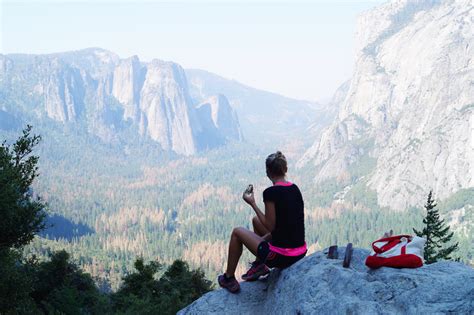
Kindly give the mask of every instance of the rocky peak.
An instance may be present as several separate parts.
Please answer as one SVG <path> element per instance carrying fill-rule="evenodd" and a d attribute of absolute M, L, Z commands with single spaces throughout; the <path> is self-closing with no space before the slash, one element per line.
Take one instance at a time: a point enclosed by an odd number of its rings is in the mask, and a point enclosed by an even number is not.
<path fill-rule="evenodd" d="M 226 140 L 235 140 L 239 141 L 242 140 L 242 137 L 236 112 L 233 109 L 230 105 L 229 102 L 225 96 L 220 94 L 210 97 L 196 107 L 201 112 L 205 111 L 206 113 L 201 115 L 209 115 L 215 128 L 223 135 Z"/>
<path fill-rule="evenodd" d="M 113 75 L 112 95 L 124 106 L 124 119 L 131 119 L 135 121 L 139 119 L 140 92 L 143 85 L 146 73 L 146 67 L 142 66 L 137 56 L 134 56 L 120 61 L 114 70 Z"/>
<path fill-rule="evenodd" d="M 447 313 L 468 314 L 474 312 L 474 269 L 460 263 L 444 261 L 414 269 L 381 268 L 376 270 L 369 270 L 364 263 L 369 251 L 355 248 L 350 268 L 343 268 L 341 259 L 327 259 L 323 252 L 318 252 L 306 257 L 290 267 L 281 271 L 274 269 L 266 280 L 241 283 L 241 292 L 233 295 L 222 288 L 208 293 L 178 313 L 182 315 L 187 314 L 352 314 L 443 314 Z M 339 248 L 338 257 L 344 257 L 345 248 Z"/>
<path fill-rule="evenodd" d="M 146 133 L 153 139 L 159 142 L 165 150 L 172 150 L 178 153 L 188 155 L 195 153 L 196 149 L 193 134 L 193 127 L 199 128 L 200 126 L 194 112 L 193 103 L 187 89 L 186 77 L 182 68 L 176 64 L 169 62 L 165 62 L 158 60 L 154 60 L 147 65 L 147 70 L 140 96 L 141 102 L 141 108 L 140 129 Z"/>

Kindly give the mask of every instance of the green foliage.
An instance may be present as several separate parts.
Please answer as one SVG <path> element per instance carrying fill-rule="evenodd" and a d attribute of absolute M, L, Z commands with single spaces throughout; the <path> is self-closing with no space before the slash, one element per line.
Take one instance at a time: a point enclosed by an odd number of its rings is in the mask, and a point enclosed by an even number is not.
<path fill-rule="evenodd" d="M 363 206 L 367 208 L 372 210 L 376 210 L 379 208 L 377 200 L 377 195 L 375 191 L 368 188 L 367 184 L 367 180 L 365 179 L 360 180 L 352 186 L 345 196 L 345 200 L 349 201 L 354 207 L 359 206 Z"/>
<path fill-rule="evenodd" d="M 2 215 L 2 220 L 0 220 L 0 249 L 19 248 L 27 244 L 33 239 L 34 235 L 44 228 L 45 211 L 44 211 L 45 205 L 41 202 L 39 198 L 34 198 L 30 186 L 38 174 L 38 157 L 31 154 L 33 149 L 39 142 L 41 138 L 35 135 L 31 135 L 32 126 L 28 126 L 23 130 L 23 134 L 12 146 L 3 142 L 0 148 L 0 212 Z"/>
<path fill-rule="evenodd" d="M 94 314 L 103 313 L 110 309 L 107 296 L 100 293 L 90 275 L 82 272 L 75 264 L 69 261 L 69 255 L 64 251 L 56 252 L 51 256 L 51 260 L 40 263 L 34 258 L 24 261 L 17 252 L 11 251 L 7 254 L 0 255 L 0 309 L 7 314 Z"/>
<path fill-rule="evenodd" d="M 124 282 L 119 291 L 112 296 L 114 312 L 125 314 L 174 314 L 181 309 L 212 289 L 212 285 L 210 281 L 205 279 L 204 273 L 200 270 L 190 270 L 188 264 L 180 260 L 176 260 L 166 271 L 158 281 L 154 276 L 162 266 L 156 262 L 151 262 L 145 266 L 143 259 L 138 259 L 135 263 L 136 272 L 128 275 L 124 278 Z"/>
<path fill-rule="evenodd" d="M 157 262 L 153 261 L 146 265 L 144 263 L 143 258 L 136 259 L 135 266 L 136 272 L 130 274 L 123 278 L 123 283 L 118 292 L 113 296 L 114 306 L 116 310 L 124 310 L 130 307 L 130 301 L 134 301 L 133 305 L 142 300 L 148 301 L 151 300 L 154 294 L 159 291 L 158 284 L 154 277 L 161 267 L 161 265 Z"/>
<path fill-rule="evenodd" d="M 73 264 L 68 261 L 69 255 L 63 251 L 57 253 L 52 256 L 51 261 L 38 264 L 35 258 L 25 261 L 16 249 L 28 244 L 38 232 L 44 228 L 45 206 L 39 198 L 34 199 L 32 191 L 30 187 L 38 174 L 38 157 L 31 155 L 33 148 L 40 142 L 40 136 L 31 135 L 32 126 L 28 126 L 23 131 L 22 135 L 11 147 L 4 142 L 0 147 L 0 209 L 2 216 L 0 223 L 0 310 L 13 314 L 20 313 L 25 314 L 56 313 L 73 314 L 96 313 L 101 310 L 101 297 L 90 275 L 84 274 Z"/>
<path fill-rule="evenodd" d="M 322 248 L 327 247 L 333 244 L 342 244 L 353 243 L 355 247 L 368 248 L 373 241 L 379 238 L 386 231 L 392 229 L 400 234 L 407 234 L 412 226 L 417 226 L 416 221 L 422 213 L 416 209 L 408 211 L 402 215 L 398 213 L 384 209 L 373 211 L 355 211 L 352 209 L 343 209 L 339 216 L 333 218 L 329 217 L 314 221 L 310 218 L 305 221 L 306 228 L 306 242 L 309 244 L 319 243 Z"/>
<path fill-rule="evenodd" d="M 31 125 L 23 130 L 23 134 L 12 146 L 3 141 L 0 147 L 0 212 L 2 216 L 0 223 L 0 309 L 8 313 L 36 313 L 36 306 L 30 295 L 35 278 L 34 273 L 29 263 L 23 263 L 20 253 L 16 250 L 29 243 L 37 232 L 44 228 L 44 204 L 38 199 L 34 200 L 30 187 L 37 174 L 37 167 L 38 157 L 29 155 L 40 140 L 40 136 L 31 136 Z"/>
<path fill-rule="evenodd" d="M 64 251 L 60 251 L 53 254 L 50 261 L 39 263 L 36 267 L 36 281 L 31 295 L 40 309 L 45 313 L 49 314 L 53 313 L 68 314 L 96 314 L 105 312 L 107 309 L 107 298 L 102 294 L 99 291 L 90 275 L 81 271 L 75 264 L 69 261 L 69 254 Z"/>
<path fill-rule="evenodd" d="M 91 275 L 82 271 L 76 263 L 71 262 L 69 254 L 64 249 L 51 254 L 50 259 L 40 262 L 34 257 L 25 261 L 18 249 L 28 244 L 43 227 L 45 218 L 44 205 L 39 199 L 34 200 L 30 187 L 37 176 L 38 156 L 31 156 L 33 148 L 38 144 L 40 136 L 31 136 L 31 129 L 29 125 L 12 147 L 4 143 L 0 148 L 0 175 L 1 191 L 0 208 L 4 217 L 1 222 L 0 273 L 0 309 L 2 314 L 91 314 L 110 313 L 112 308 L 110 297 L 100 292 Z M 177 260 L 167 270 L 160 280 L 153 278 L 162 266 L 156 261 L 145 265 L 142 258 L 134 262 L 137 272 L 127 276 L 120 291 L 114 295 L 114 308 L 119 312 L 133 314 L 156 314 L 157 310 L 165 314 L 174 313 L 210 290 L 211 282 L 205 279 L 203 271 L 189 269 L 187 263 Z"/>
<path fill-rule="evenodd" d="M 449 227 L 445 224 L 444 220 L 441 220 L 437 208 L 435 210 L 436 204 L 432 196 L 432 191 L 430 191 L 428 195 L 427 203 L 425 204 L 426 216 L 423 220 L 424 227 L 422 231 L 413 229 L 417 236 L 426 238 L 426 243 L 424 249 L 424 258 L 427 264 L 430 264 L 442 259 L 446 260 L 450 260 L 452 259 L 450 255 L 458 248 L 458 243 L 445 247 L 451 240 L 454 234 L 455 233 L 449 231 Z"/>
<path fill-rule="evenodd" d="M 377 160 L 376 158 L 372 157 L 370 153 L 372 152 L 374 145 L 374 139 L 370 138 L 360 138 L 362 139 L 353 140 L 352 142 L 353 146 L 357 149 L 359 155 L 355 161 L 349 165 L 348 170 L 350 174 L 351 179 L 351 183 L 355 183 L 361 179 L 362 177 L 367 175 L 375 169 Z"/>
<path fill-rule="evenodd" d="M 341 191 L 344 187 L 334 179 L 329 179 L 322 182 L 315 186 L 310 188 L 309 194 L 307 196 L 307 204 L 309 202 L 314 205 L 325 207 L 329 207 L 334 199 L 334 195 L 338 192 Z"/>
<path fill-rule="evenodd" d="M 212 289 L 212 285 L 201 270 L 190 270 L 186 263 L 178 259 L 169 267 L 158 281 L 155 276 L 162 266 L 157 262 L 144 263 L 143 259 L 139 259 L 135 262 L 136 272 L 128 275 L 123 280 L 123 284 L 118 292 L 110 296 L 100 292 L 90 275 L 80 270 L 76 264 L 71 262 L 68 253 L 64 251 L 52 253 L 51 260 L 39 263 L 34 257 L 28 261 L 20 262 L 19 254 L 15 252 L 0 256 L 0 308 L 3 314 L 138 314 L 174 314 L 181 309 Z"/>
<path fill-rule="evenodd" d="M 8 249 L 0 250 L 0 311 L 1 314 L 38 314 L 40 312 L 31 296 L 32 288 L 36 280 L 36 276 L 34 270 L 29 262 L 22 262 L 21 256 L 17 251 Z"/>

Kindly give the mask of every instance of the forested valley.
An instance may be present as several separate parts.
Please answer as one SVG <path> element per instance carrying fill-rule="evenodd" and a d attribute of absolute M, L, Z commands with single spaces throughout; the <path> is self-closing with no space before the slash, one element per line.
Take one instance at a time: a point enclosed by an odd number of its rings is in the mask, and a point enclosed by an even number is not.
<path fill-rule="evenodd" d="M 419 228 L 423 219 L 422 207 L 425 200 L 420 200 L 420 207 L 398 212 L 378 207 L 375 193 L 367 190 L 360 173 L 371 171 L 369 165 L 358 165 L 353 168 L 354 176 L 347 174 L 346 178 L 316 185 L 306 169 L 297 169 L 293 166 L 302 146 L 292 142 L 271 146 L 258 146 L 249 142 L 235 143 L 190 157 L 182 157 L 165 154 L 150 143 L 140 143 L 122 150 L 113 145 L 105 145 L 98 139 L 72 131 L 62 133 L 56 128 L 38 126 L 43 139 L 37 150 L 39 157 L 39 175 L 34 184 L 34 192 L 47 203 L 47 228 L 23 250 L 27 257 L 34 255 L 41 261 L 47 261 L 52 253 L 63 249 L 71 255 L 70 259 L 91 276 L 103 292 L 118 291 L 124 276 L 133 271 L 136 259 L 141 258 L 146 262 L 156 261 L 169 266 L 177 259 L 185 260 L 192 268 L 201 268 L 208 279 L 215 281 L 216 275 L 224 270 L 226 260 L 228 239 L 234 226 L 251 227 L 252 210 L 241 199 L 242 192 L 250 182 L 255 186 L 256 196 L 260 196 L 264 189 L 271 184 L 265 175 L 264 159 L 268 154 L 278 149 L 286 153 L 290 162 L 288 178 L 301 188 L 305 201 L 306 238 L 311 253 L 333 244 L 343 245 L 349 241 L 358 247 L 366 248 L 385 231 L 392 229 L 397 233 L 412 233 L 412 227 Z M 442 213 L 472 202 L 473 189 L 459 192 L 449 199 L 438 203 Z M 455 238 L 461 243 L 458 255 L 464 262 L 473 262 L 472 235 L 463 234 L 462 221 Z M 239 266 L 238 274 L 242 274 L 246 268 L 246 261 L 252 261 L 247 252 Z M 9 141 L 16 138 L 19 132 L 4 133 Z M 341 191 L 346 195 L 340 199 Z"/>

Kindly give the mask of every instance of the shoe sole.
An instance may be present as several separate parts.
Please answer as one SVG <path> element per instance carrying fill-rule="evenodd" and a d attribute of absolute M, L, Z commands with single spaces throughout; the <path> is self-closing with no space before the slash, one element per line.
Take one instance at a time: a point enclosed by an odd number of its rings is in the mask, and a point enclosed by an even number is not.
<path fill-rule="evenodd" d="M 247 278 L 248 277 L 242 277 L 242 280 L 249 282 L 252 282 L 258 280 L 259 277 L 266 275 L 270 272 L 268 271 L 263 271 L 261 272 L 257 272 L 255 273 L 251 276 Z"/>

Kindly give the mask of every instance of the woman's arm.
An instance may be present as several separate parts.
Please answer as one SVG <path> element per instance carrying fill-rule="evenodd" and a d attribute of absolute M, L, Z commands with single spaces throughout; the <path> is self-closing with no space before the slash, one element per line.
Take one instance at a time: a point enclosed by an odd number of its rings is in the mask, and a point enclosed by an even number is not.
<path fill-rule="evenodd" d="M 275 206 L 274 202 L 270 201 L 265 201 L 265 214 L 260 210 L 255 201 L 253 192 L 251 193 L 244 192 L 243 197 L 244 201 L 248 203 L 252 207 L 256 214 L 259 220 L 270 233 L 274 229 L 276 220 L 275 215 Z"/>
<path fill-rule="evenodd" d="M 274 203 L 269 201 L 265 202 L 265 214 L 262 212 L 254 201 L 254 202 L 250 204 L 257 216 L 260 221 L 269 232 L 273 231 L 275 226 L 275 207 Z"/>

